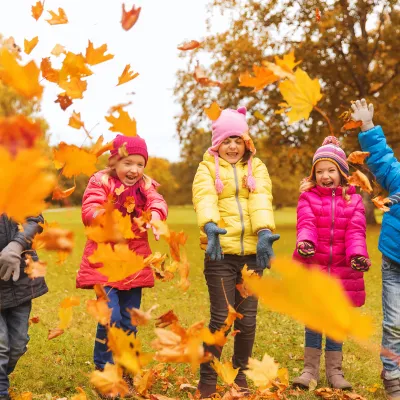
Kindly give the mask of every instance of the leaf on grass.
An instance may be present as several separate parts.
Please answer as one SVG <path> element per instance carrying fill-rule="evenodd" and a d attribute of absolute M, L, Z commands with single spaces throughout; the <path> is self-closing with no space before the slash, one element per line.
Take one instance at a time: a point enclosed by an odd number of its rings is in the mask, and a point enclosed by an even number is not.
<path fill-rule="evenodd" d="M 37 1 L 36 4 L 31 7 L 31 10 L 33 18 L 37 21 L 39 19 L 43 12 L 43 3 L 39 1 Z"/>
<path fill-rule="evenodd" d="M 263 89 L 268 85 L 277 81 L 280 78 L 276 75 L 269 69 L 265 67 L 261 67 L 253 64 L 253 71 L 254 77 L 247 71 L 239 76 L 239 82 L 240 82 L 239 86 L 246 87 L 252 87 L 254 88 L 252 92 L 256 92 Z"/>
<path fill-rule="evenodd" d="M 64 330 L 62 329 L 57 328 L 49 330 L 48 335 L 48 340 L 51 340 L 63 334 L 64 332 Z"/>
<path fill-rule="evenodd" d="M 52 48 L 51 54 L 57 57 L 61 55 L 61 54 L 65 54 L 66 51 L 64 46 L 60 45 L 61 44 L 56 44 L 53 49 Z"/>
<path fill-rule="evenodd" d="M 57 100 L 55 100 L 55 103 L 59 103 L 62 110 L 64 110 L 64 111 L 73 103 L 70 97 L 65 94 L 67 93 L 62 93 L 57 96 Z"/>
<path fill-rule="evenodd" d="M 389 202 L 391 201 L 387 198 L 383 198 L 382 196 L 377 196 L 372 199 L 372 201 L 377 208 L 384 212 L 386 212 L 390 211 L 390 209 L 387 205 L 388 201 Z"/>
<path fill-rule="evenodd" d="M 214 101 L 209 108 L 204 108 L 204 110 L 207 116 L 213 121 L 217 120 L 221 114 L 222 110 L 219 106 L 217 102 Z"/>
<path fill-rule="evenodd" d="M 369 152 L 355 151 L 354 151 L 347 157 L 347 161 L 351 163 L 358 164 L 364 164 L 365 160 L 370 154 Z"/>
<path fill-rule="evenodd" d="M 239 371 L 239 368 L 233 368 L 232 363 L 229 361 L 222 363 L 216 358 L 214 357 L 215 358 L 211 361 L 211 365 L 223 382 L 229 385 L 232 385 Z"/>
<path fill-rule="evenodd" d="M 88 46 L 86 50 L 86 55 L 85 60 L 87 64 L 92 65 L 96 65 L 98 64 L 114 58 L 114 55 L 110 54 L 106 55 L 103 53 L 107 52 L 107 44 L 104 44 L 99 47 L 95 49 L 93 46 L 93 44 L 89 39 L 89 43 Z"/>
<path fill-rule="evenodd" d="M 182 45 L 178 46 L 178 49 L 183 51 L 192 50 L 197 48 L 201 46 L 201 43 L 195 40 L 191 40 L 191 41 L 183 43 Z"/>
<path fill-rule="evenodd" d="M 30 40 L 24 39 L 24 52 L 29 55 L 36 46 L 37 45 L 39 40 L 38 36 L 37 36 Z"/>
<path fill-rule="evenodd" d="M 244 372 L 248 378 L 249 378 L 253 381 L 254 385 L 261 389 L 265 389 L 271 386 L 271 382 L 278 377 L 279 364 L 276 363 L 273 358 L 268 355 L 269 354 L 264 354 L 262 361 L 258 361 L 257 359 L 249 358 L 247 369 Z"/>
<path fill-rule="evenodd" d="M 137 136 L 136 127 L 136 121 L 133 117 L 132 120 L 129 115 L 126 111 L 119 109 L 118 111 L 119 115 L 118 118 L 112 115 L 104 117 L 112 126 L 108 129 L 113 132 L 119 132 L 127 136 Z"/>
<path fill-rule="evenodd" d="M 85 392 L 81 387 L 77 387 L 76 389 L 78 392 L 78 394 L 71 397 L 71 400 L 87 400 L 87 397 Z"/>
<path fill-rule="evenodd" d="M 373 190 L 368 178 L 365 174 L 358 170 L 356 170 L 351 176 L 347 178 L 348 183 L 351 185 L 357 186 L 361 188 L 361 190 L 365 191 L 370 194 L 371 194 Z"/>
<path fill-rule="evenodd" d="M 125 395 L 129 393 L 129 389 L 126 383 L 123 378 L 123 369 L 118 365 L 107 363 L 106 364 L 103 371 L 98 370 L 94 371 L 90 374 L 90 383 L 94 385 L 97 390 L 104 395 L 112 397 L 125 397 Z"/>
<path fill-rule="evenodd" d="M 48 11 L 51 17 L 50 19 L 46 20 L 50 25 L 68 24 L 68 19 L 66 14 L 64 10 L 63 9 L 59 7 L 58 10 L 58 15 L 56 12 L 52 11 Z"/>
<path fill-rule="evenodd" d="M 138 76 L 139 76 L 139 73 L 135 73 L 129 69 L 131 68 L 130 64 L 129 64 L 127 65 L 126 65 L 120 77 L 118 78 L 118 82 L 117 86 L 121 85 L 130 81 L 134 79 Z"/>
<path fill-rule="evenodd" d="M 123 2 L 122 7 L 122 15 L 121 24 L 123 29 L 127 31 L 129 30 L 134 26 L 138 19 L 140 14 L 141 8 L 141 7 L 136 8 L 134 4 L 132 8 L 129 12 L 125 10 L 125 5 Z"/>

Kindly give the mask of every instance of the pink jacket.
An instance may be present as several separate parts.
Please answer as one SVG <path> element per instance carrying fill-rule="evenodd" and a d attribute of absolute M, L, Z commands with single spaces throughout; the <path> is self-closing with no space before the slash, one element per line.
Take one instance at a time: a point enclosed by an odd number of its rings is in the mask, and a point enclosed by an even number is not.
<path fill-rule="evenodd" d="M 308 258 L 301 257 L 295 249 L 293 258 L 307 265 L 318 265 L 320 269 L 339 278 L 354 306 L 362 306 L 365 302 L 365 286 L 362 272 L 356 271 L 351 268 L 350 261 L 353 256 L 368 256 L 366 245 L 366 224 L 365 211 L 361 196 L 355 193 L 355 186 L 350 186 L 347 192 L 350 196 L 350 203 L 343 199 L 341 187 L 333 189 L 316 186 L 309 191 L 303 192 L 300 196 L 297 209 L 297 244 L 302 241 L 309 241 L 314 244 L 316 251 L 315 256 Z"/>
<path fill-rule="evenodd" d="M 92 176 L 84 193 L 82 203 L 82 219 L 85 226 L 89 225 L 95 216 L 96 211 L 98 207 L 106 202 L 109 194 L 114 194 L 115 185 L 119 183 L 118 178 L 108 177 L 108 180 L 102 179 L 106 171 L 99 171 Z M 97 243 L 87 238 L 82 259 L 76 281 L 76 288 L 92 288 L 94 284 L 103 284 L 107 283 L 107 277 L 97 272 L 97 268 L 101 267 L 102 264 L 93 264 L 89 262 L 88 257 L 97 249 Z M 167 216 L 167 205 L 163 197 L 157 192 L 156 187 L 159 185 L 153 180 L 150 188 L 146 189 L 144 180 L 142 179 L 131 188 L 135 189 L 142 200 L 141 202 L 136 201 L 135 212 L 139 214 L 143 211 L 149 210 L 154 211 L 159 213 L 161 219 L 165 220 Z M 120 290 L 128 290 L 135 287 L 150 287 L 154 286 L 154 279 L 152 271 L 148 266 L 146 268 L 131 276 L 122 281 L 107 284 Z M 132 224 L 132 230 L 138 238 L 128 240 L 129 248 L 138 254 L 147 257 L 152 253 L 148 241 L 147 232 L 140 232 L 135 224 Z"/>

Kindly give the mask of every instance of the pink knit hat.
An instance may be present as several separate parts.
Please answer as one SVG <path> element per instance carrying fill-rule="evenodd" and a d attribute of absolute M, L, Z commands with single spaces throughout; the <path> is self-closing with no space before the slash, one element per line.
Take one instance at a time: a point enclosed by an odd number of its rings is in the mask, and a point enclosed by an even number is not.
<path fill-rule="evenodd" d="M 209 153 L 214 156 L 215 162 L 215 169 L 216 173 L 215 186 L 218 194 L 222 193 L 224 186 L 220 178 L 219 171 L 219 158 L 218 149 L 224 140 L 232 136 L 242 137 L 245 142 L 246 148 L 251 151 L 253 156 L 256 152 L 253 143 L 248 133 L 249 128 L 246 119 L 246 107 L 241 107 L 236 110 L 228 109 L 223 110 L 219 118 L 212 123 L 212 145 L 208 150 Z M 250 157 L 248 161 L 248 166 L 247 187 L 252 193 L 256 188 L 256 181 L 252 174 L 252 157 Z"/>
<path fill-rule="evenodd" d="M 315 166 L 317 162 L 325 160 L 333 162 L 338 168 L 340 173 L 347 179 L 349 172 L 349 166 L 347 162 L 347 158 L 345 153 L 340 146 L 340 142 L 336 137 L 332 136 L 327 136 L 324 140 L 321 147 L 318 148 L 314 155 L 313 159 L 313 163 L 310 177 L 312 177 L 314 172 Z"/>
<path fill-rule="evenodd" d="M 148 160 L 148 155 L 147 146 L 145 140 L 138 136 L 130 137 L 121 135 L 117 135 L 113 142 L 113 148 L 110 150 L 111 154 L 110 158 L 119 155 L 119 149 L 125 144 L 126 151 L 128 152 L 128 155 L 141 155 L 145 160 L 145 166 Z"/>

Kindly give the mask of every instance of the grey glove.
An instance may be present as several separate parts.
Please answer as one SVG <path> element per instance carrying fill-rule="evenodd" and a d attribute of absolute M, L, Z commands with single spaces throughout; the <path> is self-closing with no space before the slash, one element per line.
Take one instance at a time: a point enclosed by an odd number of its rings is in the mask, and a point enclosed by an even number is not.
<path fill-rule="evenodd" d="M 273 234 L 269 229 L 265 229 L 258 232 L 258 238 L 256 259 L 257 265 L 263 269 L 271 267 L 270 262 L 272 257 L 274 257 L 274 253 L 272 247 L 273 242 L 280 239 L 280 234 Z"/>
<path fill-rule="evenodd" d="M 10 279 L 11 275 L 13 275 L 13 281 L 17 281 L 20 275 L 21 257 L 21 253 L 23 250 L 23 246 L 16 241 L 12 241 L 1 251 L 0 256 L 0 279 L 7 281 Z"/>
<path fill-rule="evenodd" d="M 208 243 L 206 251 L 206 255 L 208 256 L 211 261 L 219 261 L 223 259 L 223 255 L 222 250 L 220 245 L 219 236 L 221 234 L 226 234 L 227 230 L 220 228 L 213 222 L 209 222 L 204 226 L 204 230 L 207 235 Z"/>
<path fill-rule="evenodd" d="M 351 107 L 354 112 L 350 115 L 354 121 L 362 121 L 361 131 L 366 131 L 372 129 L 374 126 L 372 119 L 374 114 L 374 107 L 372 103 L 368 105 L 365 99 L 361 99 L 352 104 Z"/>

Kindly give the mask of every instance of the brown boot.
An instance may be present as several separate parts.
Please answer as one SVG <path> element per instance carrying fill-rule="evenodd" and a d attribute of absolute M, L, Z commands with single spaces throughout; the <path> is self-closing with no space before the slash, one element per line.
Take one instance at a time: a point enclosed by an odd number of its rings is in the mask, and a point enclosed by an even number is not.
<path fill-rule="evenodd" d="M 349 382 L 344 379 L 344 374 L 342 370 L 342 365 L 343 355 L 341 351 L 325 351 L 326 376 L 330 386 L 336 389 L 347 390 L 351 390 L 352 386 Z"/>
<path fill-rule="evenodd" d="M 318 382 L 319 376 L 320 360 L 321 354 L 321 350 L 309 347 L 305 347 L 304 356 L 304 368 L 300 376 L 294 379 L 292 385 L 295 387 L 309 388 L 311 380 L 314 380 Z"/>
<path fill-rule="evenodd" d="M 383 381 L 385 389 L 385 392 L 388 400 L 400 400 L 400 378 L 390 379 L 386 379 L 385 376 L 385 370 L 383 370 L 381 374 L 381 377 Z"/>
<path fill-rule="evenodd" d="M 210 398 L 214 395 L 216 394 L 216 384 L 207 384 L 200 382 L 199 383 L 197 388 L 200 394 L 200 397 L 201 399 Z"/>

